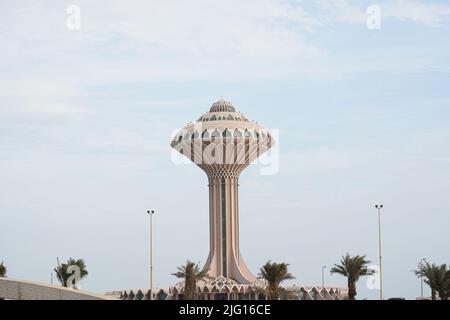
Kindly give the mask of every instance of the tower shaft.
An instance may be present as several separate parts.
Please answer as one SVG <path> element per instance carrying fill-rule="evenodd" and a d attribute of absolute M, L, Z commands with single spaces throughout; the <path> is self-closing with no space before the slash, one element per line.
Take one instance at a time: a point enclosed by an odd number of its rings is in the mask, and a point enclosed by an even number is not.
<path fill-rule="evenodd" d="M 249 283 L 255 281 L 256 277 L 249 271 L 241 256 L 239 248 L 238 191 L 238 183 L 239 177 L 234 175 L 232 176 L 209 176 L 209 200 L 210 206 L 209 210 L 210 222 L 210 252 L 203 270 L 207 270 L 210 276 L 215 277 L 222 276 L 234 279 L 240 283 Z"/>

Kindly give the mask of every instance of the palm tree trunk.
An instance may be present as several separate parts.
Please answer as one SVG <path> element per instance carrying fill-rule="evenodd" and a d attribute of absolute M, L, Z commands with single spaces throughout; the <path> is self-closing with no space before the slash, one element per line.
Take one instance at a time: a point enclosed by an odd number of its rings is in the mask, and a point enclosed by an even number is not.
<path fill-rule="evenodd" d="M 432 300 L 436 300 L 436 291 L 433 289 L 431 289 L 431 296 Z"/>
<path fill-rule="evenodd" d="M 185 286 L 185 294 L 186 300 L 194 300 L 195 292 L 195 288 L 193 288 L 191 283 L 186 283 Z"/>
<path fill-rule="evenodd" d="M 274 286 L 272 290 L 272 300 L 278 300 L 278 290 L 277 286 Z"/>
<path fill-rule="evenodd" d="M 348 280 L 348 294 L 349 300 L 356 300 L 356 294 L 357 296 L 356 287 L 356 283 L 354 281 Z"/>
<path fill-rule="evenodd" d="M 442 292 L 438 292 L 439 298 L 442 300 L 448 300 L 449 296 L 446 291 Z"/>

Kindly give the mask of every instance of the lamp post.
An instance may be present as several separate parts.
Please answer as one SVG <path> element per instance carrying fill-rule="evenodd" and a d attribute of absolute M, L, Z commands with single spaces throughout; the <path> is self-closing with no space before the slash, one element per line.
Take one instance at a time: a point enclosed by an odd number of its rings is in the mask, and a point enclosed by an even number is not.
<path fill-rule="evenodd" d="M 421 299 L 423 300 L 424 297 L 423 292 L 423 275 L 421 272 L 420 276 L 421 284 Z M 422 258 L 420 262 L 422 268 L 424 262 L 426 262 L 426 258 Z"/>
<path fill-rule="evenodd" d="M 380 300 L 383 300 L 383 291 L 382 272 L 382 262 L 381 243 L 381 210 L 383 207 L 383 205 L 382 204 L 377 205 L 379 204 L 375 205 L 376 210 L 377 208 L 378 214 L 378 242 L 379 258 L 380 278 Z"/>
<path fill-rule="evenodd" d="M 322 287 L 325 288 L 324 271 L 327 267 L 328 266 L 322 266 Z"/>
<path fill-rule="evenodd" d="M 148 210 L 147 213 L 150 217 L 150 300 L 153 300 L 153 220 L 154 210 Z"/>

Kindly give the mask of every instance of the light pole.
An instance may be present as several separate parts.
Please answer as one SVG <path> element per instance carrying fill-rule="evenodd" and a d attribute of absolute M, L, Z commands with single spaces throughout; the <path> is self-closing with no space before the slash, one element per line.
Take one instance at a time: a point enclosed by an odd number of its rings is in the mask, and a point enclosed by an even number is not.
<path fill-rule="evenodd" d="M 324 271 L 327 267 L 328 266 L 322 266 L 322 287 L 325 288 Z"/>
<path fill-rule="evenodd" d="M 153 220 L 154 210 L 148 210 L 147 213 L 150 217 L 150 300 L 153 300 Z"/>
<path fill-rule="evenodd" d="M 377 205 L 379 204 L 375 205 L 376 210 L 377 208 L 378 214 L 378 240 L 379 258 L 380 278 L 380 300 L 383 300 L 383 291 L 382 272 L 382 262 L 381 243 L 381 210 L 383 207 L 383 205 L 382 204 Z"/>
<path fill-rule="evenodd" d="M 423 301 L 423 296 L 424 298 L 423 293 L 423 274 L 422 271 L 420 275 L 421 285 L 421 298 Z M 421 268 L 423 267 L 423 263 L 426 262 L 426 258 L 422 258 L 420 262 L 421 266 Z"/>

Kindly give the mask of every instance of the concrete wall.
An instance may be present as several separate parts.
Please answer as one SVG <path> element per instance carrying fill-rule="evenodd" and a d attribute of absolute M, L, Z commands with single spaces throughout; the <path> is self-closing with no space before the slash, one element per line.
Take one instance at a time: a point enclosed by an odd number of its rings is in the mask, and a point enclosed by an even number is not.
<path fill-rule="evenodd" d="M 0 298 L 19 300 L 115 300 L 117 299 L 100 294 L 93 293 L 57 286 L 50 285 L 42 283 L 6 278 L 0 278 Z"/>

